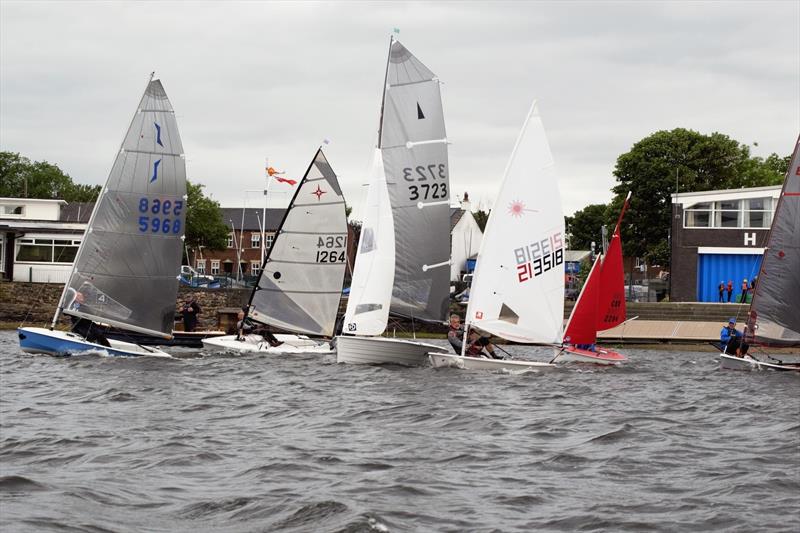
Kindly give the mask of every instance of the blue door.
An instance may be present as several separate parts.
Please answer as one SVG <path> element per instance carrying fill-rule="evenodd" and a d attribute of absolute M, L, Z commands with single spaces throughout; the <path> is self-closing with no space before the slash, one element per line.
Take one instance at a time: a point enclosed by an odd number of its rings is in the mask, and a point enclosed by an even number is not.
<path fill-rule="evenodd" d="M 745 278 L 750 282 L 759 272 L 762 258 L 761 254 L 698 254 L 697 302 L 719 302 L 718 286 L 722 281 L 726 287 L 729 280 L 733 282 L 733 291 L 731 301 L 740 301 L 742 292 L 742 283 Z M 727 302 L 727 290 L 724 294 L 724 301 Z"/>

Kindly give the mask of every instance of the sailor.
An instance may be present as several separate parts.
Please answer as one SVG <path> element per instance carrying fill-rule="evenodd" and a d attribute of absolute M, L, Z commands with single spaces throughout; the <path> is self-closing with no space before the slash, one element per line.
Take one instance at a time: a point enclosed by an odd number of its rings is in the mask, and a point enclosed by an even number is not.
<path fill-rule="evenodd" d="M 452 314 L 450 317 L 450 323 L 447 337 L 456 354 L 460 355 L 462 350 L 464 330 L 461 324 L 460 316 L 456 314 Z"/>
<path fill-rule="evenodd" d="M 247 342 L 259 342 L 258 336 L 260 336 L 273 347 L 281 346 L 283 342 L 278 340 L 275 336 L 264 327 L 256 327 L 249 319 L 245 319 L 245 314 L 246 306 L 237 314 L 238 321 L 236 326 L 237 334 L 237 340 Z"/>
<path fill-rule="evenodd" d="M 749 346 L 742 338 L 742 333 L 735 329 L 736 319 L 732 317 L 728 320 L 728 325 L 723 327 L 720 334 L 721 346 L 724 353 L 741 357 L 747 354 Z"/>
<path fill-rule="evenodd" d="M 480 357 L 496 359 L 503 359 L 503 357 L 497 355 L 488 337 L 481 337 L 475 329 L 469 331 L 467 347 L 464 354 L 471 357 Z"/>
<path fill-rule="evenodd" d="M 71 331 L 83 337 L 88 342 L 98 344 L 107 347 L 111 347 L 110 343 L 104 334 L 106 328 L 88 319 L 71 315 L 70 318 L 72 324 Z M 74 299 L 70 306 L 70 310 L 81 311 L 86 311 L 83 309 L 85 300 L 83 293 L 77 291 Z"/>

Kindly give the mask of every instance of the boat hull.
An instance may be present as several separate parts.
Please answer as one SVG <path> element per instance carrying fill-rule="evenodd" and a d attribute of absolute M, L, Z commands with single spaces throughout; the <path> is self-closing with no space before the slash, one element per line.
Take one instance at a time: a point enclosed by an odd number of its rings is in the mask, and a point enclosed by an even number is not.
<path fill-rule="evenodd" d="M 153 348 L 147 348 L 131 343 L 110 339 L 111 348 L 99 344 L 88 342 L 82 337 L 71 332 L 32 327 L 24 327 L 17 330 L 21 348 L 24 352 L 34 354 L 43 354 L 55 356 L 65 356 L 83 354 L 107 355 L 127 357 L 146 356 L 153 356 L 170 357 L 169 353 Z"/>
<path fill-rule="evenodd" d="M 800 365 L 796 364 L 784 364 L 768 363 L 756 360 L 749 357 L 745 358 L 733 356 L 725 354 L 720 354 L 720 368 L 727 370 L 752 371 L 755 370 L 766 370 L 787 371 L 800 372 Z"/>
<path fill-rule="evenodd" d="M 236 335 L 228 335 L 202 339 L 203 349 L 216 350 L 243 354 L 248 353 L 257 353 L 279 355 L 326 355 L 335 353 L 328 341 L 317 341 L 303 335 L 277 334 L 275 338 L 284 343 L 274 348 L 259 335 L 247 335 L 244 340 L 237 340 Z"/>
<path fill-rule="evenodd" d="M 443 368 L 450 367 L 469 370 L 482 370 L 497 371 L 520 372 L 533 372 L 547 370 L 551 370 L 557 368 L 556 364 L 542 362 L 515 360 L 503 360 L 483 358 L 479 358 L 442 353 L 429 353 L 428 355 L 432 366 L 436 368 Z"/>
<path fill-rule="evenodd" d="M 603 365 L 615 365 L 627 361 L 626 357 L 619 353 L 609 349 L 597 347 L 595 351 L 584 350 L 571 346 L 566 348 L 557 356 L 556 361 L 560 363 L 583 363 Z"/>
<path fill-rule="evenodd" d="M 397 364 L 407 366 L 422 366 L 428 364 L 428 352 L 443 352 L 447 349 L 440 346 L 402 339 L 377 337 L 338 336 L 336 339 L 337 363 L 378 365 L 382 364 Z"/>
<path fill-rule="evenodd" d="M 206 338 L 216 337 L 225 335 L 225 331 L 198 331 L 190 332 L 173 330 L 172 334 L 173 338 L 169 339 L 141 333 L 126 331 L 119 328 L 110 328 L 104 335 L 109 339 L 116 339 L 121 341 L 130 342 L 144 346 L 177 346 L 189 348 L 203 348 L 202 340 Z"/>

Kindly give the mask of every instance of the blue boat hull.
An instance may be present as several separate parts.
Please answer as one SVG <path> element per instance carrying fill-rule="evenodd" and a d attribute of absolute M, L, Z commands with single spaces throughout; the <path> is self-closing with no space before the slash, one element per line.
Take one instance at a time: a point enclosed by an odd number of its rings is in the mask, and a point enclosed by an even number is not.
<path fill-rule="evenodd" d="M 27 353 L 57 356 L 66 356 L 78 354 L 93 354 L 131 357 L 147 355 L 168 356 L 168 354 L 155 349 L 145 348 L 134 344 L 111 340 L 112 347 L 107 347 L 97 344 L 88 342 L 78 335 L 68 332 L 38 328 L 26 328 L 17 329 L 21 349 Z"/>

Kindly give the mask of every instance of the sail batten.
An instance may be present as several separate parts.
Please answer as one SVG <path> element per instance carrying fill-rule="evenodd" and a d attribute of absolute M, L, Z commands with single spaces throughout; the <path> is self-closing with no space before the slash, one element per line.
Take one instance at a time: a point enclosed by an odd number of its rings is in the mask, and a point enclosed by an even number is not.
<path fill-rule="evenodd" d="M 134 115 L 106 182 L 99 196 L 58 307 L 66 314 L 111 324 L 125 329 L 169 336 L 173 327 L 186 208 L 186 173 L 182 147 L 173 110 L 160 81 L 152 80 L 148 85 L 137 109 L 148 108 L 154 112 L 146 117 L 139 112 Z"/>
<path fill-rule="evenodd" d="M 800 345 L 800 313 L 796 310 L 800 299 L 800 137 L 798 137 L 775 211 L 755 289 L 748 319 L 748 335 L 754 335 L 757 342 L 767 345 Z"/>
<path fill-rule="evenodd" d="M 347 261 L 347 223 L 342 194 L 338 181 L 323 152 L 319 148 L 294 194 L 268 254 L 251 297 L 248 316 L 255 321 L 298 333 L 332 336 L 341 295 L 341 289 Z M 322 201 L 326 195 L 336 201 Z"/>

